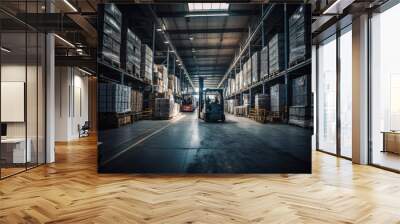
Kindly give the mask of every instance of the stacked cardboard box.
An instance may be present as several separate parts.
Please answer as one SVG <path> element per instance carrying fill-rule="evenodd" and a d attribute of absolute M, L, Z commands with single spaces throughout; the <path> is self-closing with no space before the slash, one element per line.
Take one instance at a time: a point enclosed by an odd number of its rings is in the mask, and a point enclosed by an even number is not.
<path fill-rule="evenodd" d="M 250 105 L 249 96 L 249 94 L 243 94 L 242 96 L 243 100 L 243 104 L 244 106 L 249 105 Z"/>
<path fill-rule="evenodd" d="M 311 95 L 311 90 L 309 81 L 310 77 L 309 75 L 305 75 L 297 78 L 293 79 L 292 84 L 292 106 L 289 107 L 289 123 L 301 126 L 306 127 L 312 126 L 312 118 Z"/>
<path fill-rule="evenodd" d="M 235 93 L 236 93 L 240 92 L 240 88 L 241 90 L 240 85 L 240 79 L 239 74 L 238 72 L 235 76 L 235 91 L 236 89 Z"/>
<path fill-rule="evenodd" d="M 173 98 L 156 98 L 155 100 L 155 104 L 154 117 L 157 119 L 169 119 L 177 115 L 179 111 L 179 104 L 175 103 Z"/>
<path fill-rule="evenodd" d="M 271 111 L 274 112 L 284 112 L 284 109 L 286 105 L 286 88 L 285 84 L 275 84 L 277 85 L 271 86 L 270 91 L 270 97 Z"/>
<path fill-rule="evenodd" d="M 99 101 L 98 99 L 99 105 L 99 112 L 110 113 L 125 113 L 131 111 L 131 87 L 126 86 L 114 83 L 99 83 Z"/>
<path fill-rule="evenodd" d="M 126 47 L 125 51 L 126 51 L 122 58 L 125 58 L 125 68 L 128 73 L 133 75 L 134 76 L 139 77 L 140 75 L 140 71 L 141 45 L 141 41 L 138 37 L 138 36 L 133 33 L 130 29 L 127 29 L 126 34 Z"/>
<path fill-rule="evenodd" d="M 161 93 L 162 80 L 162 76 L 161 72 L 158 71 L 158 67 L 155 63 L 154 65 L 153 74 L 153 88 L 154 92 L 159 93 Z"/>
<path fill-rule="evenodd" d="M 238 116 L 242 116 L 247 117 L 249 113 L 249 105 L 243 105 L 241 106 L 235 106 L 234 109 L 234 115 Z"/>
<path fill-rule="evenodd" d="M 268 46 L 266 46 L 261 50 L 260 55 L 260 79 L 263 79 L 269 76 L 269 58 L 268 60 L 269 55 L 268 50 Z"/>
<path fill-rule="evenodd" d="M 264 109 L 269 111 L 270 109 L 270 96 L 266 94 L 256 94 L 255 97 L 255 109 L 259 110 L 260 109 Z"/>
<path fill-rule="evenodd" d="M 163 65 L 154 65 L 154 69 L 153 82 L 155 92 L 162 93 L 163 93 L 168 91 L 168 76 L 166 67 Z"/>
<path fill-rule="evenodd" d="M 295 64 L 305 60 L 311 56 L 311 51 L 310 46 L 311 48 L 310 38 L 311 34 L 309 20 L 310 22 L 310 18 L 311 12 L 310 14 L 309 6 L 303 5 L 297 9 L 289 19 L 289 65 L 295 65 Z"/>
<path fill-rule="evenodd" d="M 240 91 L 244 89 L 244 85 L 243 72 L 241 71 L 237 74 L 239 81 L 239 89 Z"/>
<path fill-rule="evenodd" d="M 172 93 L 175 88 L 175 79 L 174 81 L 175 75 L 170 74 L 169 76 L 168 74 L 168 89 L 172 91 Z"/>
<path fill-rule="evenodd" d="M 243 77 L 243 88 L 247 88 L 250 85 L 251 81 L 251 57 L 250 59 L 246 61 L 243 65 L 242 75 Z"/>
<path fill-rule="evenodd" d="M 309 105 L 311 103 L 309 102 L 310 98 L 311 90 L 309 80 L 308 81 L 309 75 L 304 75 L 297 78 L 293 79 L 292 84 L 292 105 L 301 106 Z"/>
<path fill-rule="evenodd" d="M 252 55 L 251 60 L 251 81 L 253 84 L 259 81 L 260 63 L 260 53 L 258 52 L 256 52 Z"/>
<path fill-rule="evenodd" d="M 236 88 L 235 79 L 234 78 L 230 78 L 229 80 L 230 88 L 230 92 L 231 94 L 235 94 L 236 93 L 236 89 L 235 86 Z"/>
<path fill-rule="evenodd" d="M 232 114 L 234 114 L 234 109 L 237 105 L 238 103 L 236 102 L 239 102 L 235 99 L 229 99 L 231 100 L 227 100 L 223 101 L 226 102 L 225 109 L 226 112 Z"/>
<path fill-rule="evenodd" d="M 270 75 L 273 75 L 283 70 L 284 68 L 284 36 L 282 33 L 278 33 L 273 36 L 269 42 L 269 71 Z"/>
<path fill-rule="evenodd" d="M 179 94 L 181 92 L 180 83 L 180 79 L 176 76 L 172 74 L 168 76 L 168 89 L 171 90 L 172 93 L 175 93 Z"/>
<path fill-rule="evenodd" d="M 99 54 L 103 57 L 103 60 L 107 60 L 111 63 L 114 63 L 120 66 L 121 60 L 120 61 L 121 39 L 121 33 L 122 15 L 115 4 L 105 4 L 103 9 L 103 17 L 102 35 L 100 36 L 101 40 L 100 41 L 101 45 Z"/>
<path fill-rule="evenodd" d="M 150 47 L 145 44 L 143 44 L 141 50 L 141 75 L 140 77 L 149 83 L 152 83 L 152 72 L 153 56 L 153 52 Z"/>
<path fill-rule="evenodd" d="M 143 108 L 143 93 L 141 91 L 137 90 L 132 90 L 131 93 L 131 106 L 132 112 L 137 113 L 142 112 Z"/>

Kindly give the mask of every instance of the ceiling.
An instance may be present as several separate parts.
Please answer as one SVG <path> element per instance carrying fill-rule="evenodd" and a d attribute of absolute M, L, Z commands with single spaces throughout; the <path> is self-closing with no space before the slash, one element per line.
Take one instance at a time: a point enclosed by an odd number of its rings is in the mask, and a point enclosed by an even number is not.
<path fill-rule="evenodd" d="M 191 77 L 193 84 L 198 88 L 199 77 L 203 77 L 205 87 L 212 88 L 216 88 L 221 79 L 227 70 L 235 55 L 239 48 L 240 44 L 248 35 L 248 28 L 252 21 L 260 11 L 260 5 L 254 4 L 229 4 L 228 11 L 215 10 L 217 11 L 190 12 L 187 4 L 161 4 L 155 6 L 155 12 L 165 25 L 165 29 Z"/>

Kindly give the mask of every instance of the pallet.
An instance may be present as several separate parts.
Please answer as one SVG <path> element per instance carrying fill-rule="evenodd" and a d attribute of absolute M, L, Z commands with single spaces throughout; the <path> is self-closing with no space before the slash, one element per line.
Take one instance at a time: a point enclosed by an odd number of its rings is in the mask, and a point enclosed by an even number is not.
<path fill-rule="evenodd" d="M 109 112 L 111 113 L 99 113 L 100 127 L 102 129 L 118 128 L 125 125 L 132 123 L 131 112 L 121 113 L 113 113 Z"/>
<path fill-rule="evenodd" d="M 265 123 L 267 122 L 267 118 L 268 112 L 266 109 L 252 108 L 254 109 L 250 109 L 248 118 L 249 117 L 251 119 L 261 123 Z"/>
<path fill-rule="evenodd" d="M 150 108 L 149 110 L 145 110 L 141 112 L 140 117 L 141 119 L 146 120 L 152 120 L 153 118 L 153 112 Z"/>
<path fill-rule="evenodd" d="M 302 57 L 299 57 L 295 60 L 289 63 L 289 66 L 292 67 L 297 65 L 305 61 L 306 59 L 306 57 L 304 56 L 300 56 Z"/>
<path fill-rule="evenodd" d="M 269 75 L 270 78 L 274 77 L 280 73 L 280 71 L 273 71 L 275 72 L 271 72 Z"/>
<path fill-rule="evenodd" d="M 121 65 L 120 62 L 118 62 L 103 56 L 101 56 L 101 61 L 106 63 L 112 67 L 119 69 L 121 69 Z"/>

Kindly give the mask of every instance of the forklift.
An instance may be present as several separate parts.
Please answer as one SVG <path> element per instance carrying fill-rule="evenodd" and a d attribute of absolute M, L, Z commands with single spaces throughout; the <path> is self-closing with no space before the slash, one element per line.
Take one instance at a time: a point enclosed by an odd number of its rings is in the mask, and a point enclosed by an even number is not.
<path fill-rule="evenodd" d="M 193 112 L 195 110 L 194 99 L 193 95 L 191 94 L 184 94 L 183 97 L 181 107 L 181 112 Z"/>
<path fill-rule="evenodd" d="M 200 92 L 201 101 L 199 110 L 200 114 L 200 118 L 204 120 L 206 122 L 219 122 L 217 121 L 225 122 L 224 107 L 223 90 L 221 89 L 204 89 L 206 90 Z"/>

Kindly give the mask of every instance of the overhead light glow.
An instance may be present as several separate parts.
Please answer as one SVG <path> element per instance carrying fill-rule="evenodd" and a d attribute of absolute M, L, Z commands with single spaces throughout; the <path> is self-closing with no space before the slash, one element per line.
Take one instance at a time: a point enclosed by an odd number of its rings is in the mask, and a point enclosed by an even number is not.
<path fill-rule="evenodd" d="M 229 3 L 188 3 L 188 7 L 190 12 L 199 11 L 227 11 L 229 8 Z"/>
<path fill-rule="evenodd" d="M 353 1 L 354 0 L 337 0 L 325 10 L 324 11 L 322 14 L 326 15 L 327 14 L 341 14 L 343 13 L 343 9 L 350 5 Z"/>
<path fill-rule="evenodd" d="M 85 70 L 78 67 L 78 70 L 85 74 L 86 74 L 90 76 L 93 74 Z"/>
<path fill-rule="evenodd" d="M 229 16 L 229 14 L 227 13 L 206 13 L 202 14 L 188 14 L 184 16 L 186 17 L 218 17 Z"/>
<path fill-rule="evenodd" d="M 62 37 L 56 34 L 53 35 L 63 42 L 73 48 L 75 48 L 75 44 L 74 46 L 73 44 Z"/>
<path fill-rule="evenodd" d="M 78 12 L 78 10 L 67 0 L 63 0 L 65 4 L 69 6 L 69 8 L 71 8 L 74 12 Z"/>
<path fill-rule="evenodd" d="M 160 28 L 155 29 L 159 32 L 161 32 L 163 30 Z"/>
<path fill-rule="evenodd" d="M 168 44 L 170 42 L 168 41 L 164 41 L 165 44 Z"/>
<path fill-rule="evenodd" d="M 7 53 L 10 53 L 12 51 L 6 48 L 2 47 L 0 48 L 2 52 L 3 51 Z"/>

